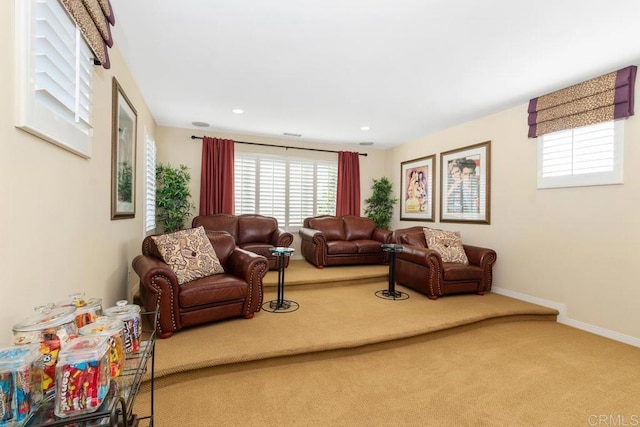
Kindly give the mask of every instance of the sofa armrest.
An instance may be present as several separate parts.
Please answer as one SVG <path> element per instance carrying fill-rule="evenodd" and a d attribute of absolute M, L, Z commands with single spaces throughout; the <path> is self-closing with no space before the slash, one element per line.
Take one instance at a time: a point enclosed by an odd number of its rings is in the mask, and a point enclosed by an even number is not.
<path fill-rule="evenodd" d="M 172 332 L 181 328 L 179 313 L 179 306 L 178 293 L 179 287 L 177 277 L 167 264 L 161 260 L 152 256 L 144 255 L 137 255 L 132 262 L 132 267 L 140 279 L 140 295 L 142 303 L 147 311 L 154 311 L 158 308 L 159 312 L 156 329 L 160 337 L 170 336 Z"/>
<path fill-rule="evenodd" d="M 407 285 L 426 294 L 430 297 L 439 295 L 443 293 L 444 271 L 441 255 L 436 251 L 431 249 L 409 245 L 403 245 L 403 251 L 396 253 L 396 282 Z"/>
<path fill-rule="evenodd" d="M 373 230 L 372 236 L 372 240 L 380 241 L 382 243 L 390 243 L 393 233 L 391 230 L 377 228 Z"/>
<path fill-rule="evenodd" d="M 324 235 L 321 231 L 314 229 L 304 227 L 299 229 L 299 234 L 302 241 L 307 241 L 311 242 L 315 244 L 321 243 L 326 244 L 326 239 Z"/>
<path fill-rule="evenodd" d="M 495 251 L 491 249 L 480 247 L 467 245 L 463 245 L 466 254 L 470 264 L 478 266 L 482 268 L 482 282 L 479 291 L 485 292 L 491 290 L 493 277 L 492 272 L 493 266 L 497 259 L 497 255 Z"/>
<path fill-rule="evenodd" d="M 271 240 L 271 244 L 277 247 L 290 247 L 293 242 L 293 234 L 278 228 L 272 234 Z"/>
<path fill-rule="evenodd" d="M 466 254 L 470 264 L 482 267 L 484 269 L 487 267 L 492 265 L 496 261 L 497 255 L 495 251 L 491 249 L 480 247 L 468 245 L 463 245 Z"/>
<path fill-rule="evenodd" d="M 322 268 L 327 264 L 327 240 L 325 235 L 320 231 L 315 229 L 303 227 L 299 229 L 299 234 L 301 238 L 301 253 L 305 259 L 317 267 Z"/>
<path fill-rule="evenodd" d="M 226 273 L 242 279 L 248 284 L 248 293 L 243 310 L 243 315 L 247 316 L 258 311 L 261 306 L 263 298 L 263 279 L 269 268 L 267 259 L 263 256 L 240 248 L 235 248 L 229 256 L 224 267 Z"/>
<path fill-rule="evenodd" d="M 443 264 L 441 256 L 437 251 L 431 249 L 408 245 L 403 245 L 403 250 L 396 253 L 396 258 L 401 259 L 416 264 L 423 265 L 427 267 L 437 266 L 440 270 Z"/>

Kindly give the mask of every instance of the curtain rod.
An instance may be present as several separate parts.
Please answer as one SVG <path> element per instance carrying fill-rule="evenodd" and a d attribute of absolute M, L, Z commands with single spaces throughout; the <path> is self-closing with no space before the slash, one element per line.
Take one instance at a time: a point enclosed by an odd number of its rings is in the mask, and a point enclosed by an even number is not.
<path fill-rule="evenodd" d="M 272 147 L 291 149 L 303 150 L 312 151 L 322 152 L 335 153 L 339 153 L 338 151 L 319 149 L 308 148 L 298 147 L 293 147 L 281 145 L 277 145 L 260 143 L 250 142 L 238 141 L 234 141 L 235 143 L 252 145 Z M 191 139 L 198 139 L 202 140 L 204 138 L 193 135 L 192 134 Z M 361 156 L 368 156 L 368 153 L 357 153 Z"/>

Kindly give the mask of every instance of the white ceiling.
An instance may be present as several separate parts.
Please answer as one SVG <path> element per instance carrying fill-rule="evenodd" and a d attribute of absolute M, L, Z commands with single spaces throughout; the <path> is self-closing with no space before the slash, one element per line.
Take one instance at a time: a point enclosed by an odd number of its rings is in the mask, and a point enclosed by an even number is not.
<path fill-rule="evenodd" d="M 630 65 L 638 65 L 640 54 L 640 1 L 632 0 L 416 0 L 111 0 L 116 16 L 115 39 L 158 125 L 193 129 L 198 136 L 216 131 L 285 138 L 282 133 L 302 134 L 299 140 L 345 145 L 371 140 L 377 148 L 390 147 L 505 108 L 526 103 L 531 98 Z M 195 128 L 192 121 L 208 122 L 209 128 Z M 230 110 L 240 108 L 246 112 L 240 116 Z M 367 124 L 369 131 L 359 130 Z"/>

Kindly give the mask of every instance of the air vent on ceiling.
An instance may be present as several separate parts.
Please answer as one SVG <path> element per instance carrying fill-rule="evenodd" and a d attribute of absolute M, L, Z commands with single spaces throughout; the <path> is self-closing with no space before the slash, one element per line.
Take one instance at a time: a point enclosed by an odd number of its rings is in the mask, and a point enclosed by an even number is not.
<path fill-rule="evenodd" d="M 301 134 L 285 132 L 285 133 L 282 134 L 285 136 L 299 137 L 303 136 Z"/>

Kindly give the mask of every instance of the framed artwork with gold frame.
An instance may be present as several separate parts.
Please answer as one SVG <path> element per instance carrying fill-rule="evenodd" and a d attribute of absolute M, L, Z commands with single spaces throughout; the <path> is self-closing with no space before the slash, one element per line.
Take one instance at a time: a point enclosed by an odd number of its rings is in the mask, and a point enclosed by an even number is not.
<path fill-rule="evenodd" d="M 441 153 L 440 158 L 441 175 L 440 188 L 440 222 L 456 222 L 490 224 L 490 155 L 491 141 L 486 141 L 481 143 Z"/>
<path fill-rule="evenodd" d="M 431 155 L 407 161 L 401 162 L 401 186 L 400 209 L 400 220 L 419 221 L 435 221 L 434 190 L 435 168 L 435 155 Z"/>

